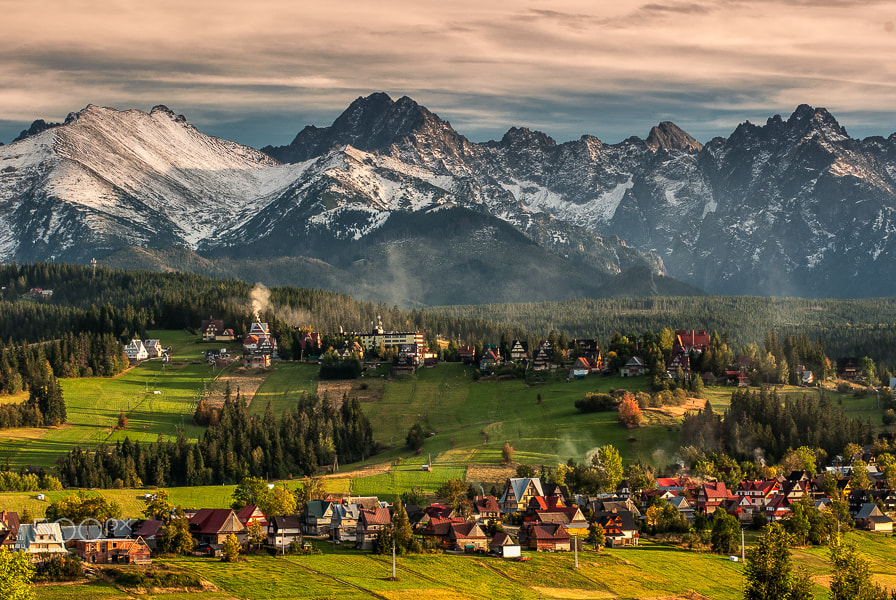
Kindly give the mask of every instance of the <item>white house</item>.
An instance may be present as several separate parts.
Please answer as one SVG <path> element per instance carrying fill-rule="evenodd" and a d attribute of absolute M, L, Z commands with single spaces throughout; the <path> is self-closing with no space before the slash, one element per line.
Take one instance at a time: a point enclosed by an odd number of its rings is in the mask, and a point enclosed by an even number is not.
<path fill-rule="evenodd" d="M 143 360 L 149 358 L 149 354 L 143 342 L 138 339 L 134 339 L 124 348 L 124 352 L 128 359 L 132 361 Z"/>

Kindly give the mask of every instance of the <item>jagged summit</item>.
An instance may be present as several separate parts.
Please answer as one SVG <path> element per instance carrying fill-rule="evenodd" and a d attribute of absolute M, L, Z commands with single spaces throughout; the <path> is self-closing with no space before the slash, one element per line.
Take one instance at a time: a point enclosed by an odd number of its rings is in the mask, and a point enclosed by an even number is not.
<path fill-rule="evenodd" d="M 500 143 L 506 146 L 513 146 L 523 144 L 534 144 L 542 148 L 547 148 L 556 146 L 557 142 L 552 138 L 543 132 L 531 130 L 525 127 L 511 127 L 504 135 Z"/>
<path fill-rule="evenodd" d="M 663 121 L 656 126 L 652 127 L 645 142 L 648 147 L 654 152 L 660 150 L 671 151 L 675 150 L 693 153 L 699 152 L 703 147 L 703 145 L 675 124 L 668 121 Z"/>
<path fill-rule="evenodd" d="M 36 135 L 48 129 L 62 125 L 62 123 L 48 123 L 42 119 L 34 120 L 28 129 L 22 131 L 19 136 L 14 139 L 13 142 L 17 142 Z"/>
<path fill-rule="evenodd" d="M 365 97 L 359 97 L 328 127 L 305 126 L 288 146 L 262 148 L 263 151 L 283 162 L 301 162 L 323 154 L 336 147 L 350 145 L 361 150 L 388 153 L 394 145 L 414 144 L 418 141 L 431 144 L 439 138 L 450 145 L 460 143 L 461 137 L 444 121 L 409 97 L 403 96 L 395 101 L 385 92 L 378 92 Z"/>

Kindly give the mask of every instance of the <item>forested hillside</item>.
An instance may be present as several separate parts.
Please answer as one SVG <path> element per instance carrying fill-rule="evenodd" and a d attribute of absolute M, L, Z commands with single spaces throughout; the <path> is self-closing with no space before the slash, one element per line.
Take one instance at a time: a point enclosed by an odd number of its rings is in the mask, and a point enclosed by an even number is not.
<path fill-rule="evenodd" d="M 735 351 L 751 343 L 761 346 L 769 331 L 776 331 L 779 338 L 805 336 L 814 341 L 820 339 L 829 358 L 845 356 L 867 356 L 891 366 L 896 364 L 896 298 L 877 298 L 850 300 L 751 297 L 747 296 L 703 296 L 605 299 L 587 299 L 559 302 L 439 307 L 430 310 L 458 319 L 476 319 L 503 327 L 535 332 L 555 330 L 565 332 L 570 337 L 610 340 L 615 333 L 635 337 L 647 330 L 658 332 L 663 329 L 702 329 L 724 335 Z"/>

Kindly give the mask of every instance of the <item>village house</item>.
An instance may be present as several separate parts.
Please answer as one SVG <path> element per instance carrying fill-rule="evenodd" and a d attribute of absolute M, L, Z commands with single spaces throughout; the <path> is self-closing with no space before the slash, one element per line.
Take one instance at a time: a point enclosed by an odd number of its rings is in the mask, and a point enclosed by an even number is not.
<path fill-rule="evenodd" d="M 361 509 L 357 522 L 356 534 L 356 547 L 362 550 L 369 550 L 373 549 L 380 530 L 391 526 L 391 516 L 388 508 L 378 508 L 371 510 Z"/>
<path fill-rule="evenodd" d="M 599 512 L 594 514 L 594 520 L 604 529 L 607 541 L 607 545 L 611 548 L 616 548 L 628 546 L 637 546 L 640 536 L 635 520 L 634 515 L 628 511 L 614 511 L 607 512 Z"/>
<path fill-rule="evenodd" d="M 32 562 L 40 561 L 45 557 L 57 554 L 62 555 L 67 553 L 61 529 L 59 523 L 36 523 L 32 524 L 20 524 L 13 550 L 27 553 Z"/>
<path fill-rule="evenodd" d="M 142 340 L 136 339 L 132 339 L 130 343 L 124 348 L 124 352 L 127 358 L 132 362 L 149 359 L 149 354 Z"/>
<path fill-rule="evenodd" d="M 165 351 L 159 339 L 149 339 L 144 342 L 144 346 L 147 352 L 148 358 L 161 358 Z"/>
<path fill-rule="evenodd" d="M 201 321 L 200 328 L 203 341 L 212 341 L 225 342 L 234 341 L 235 337 L 233 330 L 225 327 L 223 320 L 215 319 L 211 316 L 207 319 Z"/>
<path fill-rule="evenodd" d="M 492 539 L 489 545 L 491 552 L 503 558 L 518 558 L 521 554 L 521 547 L 510 535 L 505 532 L 498 532 Z"/>
<path fill-rule="evenodd" d="M 19 516 L 17 512 L 3 510 L 0 513 L 0 547 L 11 550 L 14 548 L 20 524 Z"/>
<path fill-rule="evenodd" d="M 357 523 L 361 508 L 359 504 L 355 503 L 334 503 L 332 507 L 331 516 L 330 532 L 333 539 L 340 542 L 356 542 L 356 535 Z"/>
<path fill-rule="evenodd" d="M 679 352 L 677 354 L 673 352 L 667 363 L 666 370 L 667 378 L 672 379 L 678 377 L 679 373 L 683 376 L 684 380 L 689 381 L 691 377 L 691 373 L 690 358 L 688 354 Z"/>
<path fill-rule="evenodd" d="M 696 507 L 699 512 L 708 515 L 712 514 L 723 502 L 733 496 L 727 488 L 724 482 L 712 482 L 708 483 L 703 483 L 697 491 L 696 500 Z"/>
<path fill-rule="evenodd" d="M 571 550 L 570 535 L 562 524 L 558 523 L 526 523 L 520 529 L 520 545 L 536 551 L 568 551 Z"/>
<path fill-rule="evenodd" d="M 483 349 L 483 354 L 479 365 L 481 371 L 489 371 L 493 369 L 502 362 L 498 350 L 493 348 Z"/>
<path fill-rule="evenodd" d="M 549 343 L 543 342 L 541 346 L 537 349 L 533 355 L 532 366 L 533 370 L 536 371 L 549 370 L 551 365 L 552 352 L 551 352 Z"/>
<path fill-rule="evenodd" d="M 673 354 L 676 350 L 680 350 L 687 354 L 694 352 L 701 353 L 710 347 L 711 337 L 705 330 L 695 330 L 676 330 L 673 342 Z"/>
<path fill-rule="evenodd" d="M 252 354 L 267 355 L 273 357 L 277 357 L 277 341 L 270 333 L 270 329 L 267 323 L 256 322 L 251 325 L 249 333 L 243 341 L 244 350 Z"/>
<path fill-rule="evenodd" d="M 448 544 L 455 549 L 468 552 L 477 551 L 486 551 L 488 548 L 488 538 L 484 530 L 476 523 L 454 523 L 450 525 L 448 536 Z"/>
<path fill-rule="evenodd" d="M 478 524 L 487 524 L 491 521 L 500 522 L 500 507 L 496 498 L 490 495 L 484 496 L 475 496 L 473 503 L 472 515 Z"/>
<path fill-rule="evenodd" d="M 77 540 L 76 546 L 77 554 L 84 563 L 93 564 L 139 564 L 143 565 L 151 563 L 150 555 L 151 551 L 148 545 L 140 536 L 134 539 L 111 538 L 90 540 Z"/>
<path fill-rule="evenodd" d="M 578 358 L 583 358 L 589 366 L 591 373 L 599 373 L 603 368 L 603 359 L 599 344 L 595 339 L 577 339 L 569 344 L 570 348 Z"/>
<path fill-rule="evenodd" d="M 268 523 L 267 534 L 268 544 L 280 549 L 290 545 L 291 543 L 300 541 L 302 537 L 302 521 L 300 516 L 295 514 L 289 515 L 278 515 L 271 517 Z"/>
<path fill-rule="evenodd" d="M 255 523 L 259 524 L 263 530 L 267 528 L 268 524 L 267 518 L 257 505 L 249 504 L 240 509 L 237 513 L 237 517 L 247 528 L 251 525 Z"/>
<path fill-rule="evenodd" d="M 647 370 L 643 359 L 637 356 L 631 356 L 624 366 L 620 368 L 620 377 L 631 377 L 644 376 Z"/>
<path fill-rule="evenodd" d="M 854 357 L 845 357 L 843 358 L 838 358 L 837 361 L 836 373 L 838 378 L 850 381 L 855 381 L 859 379 L 861 375 L 861 371 L 859 369 L 858 359 Z"/>
<path fill-rule="evenodd" d="M 855 517 L 856 526 L 863 529 L 874 532 L 884 532 L 893 533 L 893 519 L 884 514 L 876 504 L 870 503 L 865 503 L 858 512 Z"/>
<path fill-rule="evenodd" d="M 458 355 L 460 359 L 464 365 L 472 365 L 475 361 L 475 347 L 471 345 L 464 345 L 458 347 Z"/>
<path fill-rule="evenodd" d="M 461 517 L 441 517 L 435 516 L 430 518 L 423 528 L 422 535 L 425 539 L 435 541 L 443 549 L 451 549 L 455 543 L 451 537 L 451 530 L 452 526 L 466 523 L 465 519 Z"/>
<path fill-rule="evenodd" d="M 332 517 L 333 501 L 312 500 L 307 502 L 302 513 L 304 533 L 311 535 L 329 535 L 329 529 Z"/>
<path fill-rule="evenodd" d="M 584 378 L 593 371 L 587 360 L 582 357 L 578 357 L 573 363 L 570 368 L 570 378 L 579 379 Z"/>
<path fill-rule="evenodd" d="M 523 340 L 516 339 L 512 341 L 510 349 L 510 357 L 512 361 L 517 362 L 527 361 L 531 358 L 528 347 L 528 342 Z"/>
<path fill-rule="evenodd" d="M 502 513 L 512 513 L 525 511 L 528 506 L 530 499 L 534 496 L 544 496 L 543 489 L 539 478 L 511 478 L 499 502 Z"/>
<path fill-rule="evenodd" d="M 206 544 L 215 549 L 219 549 L 229 535 L 234 534 L 242 546 L 248 542 L 248 532 L 246 527 L 240 520 L 232 509 L 216 509 L 204 508 L 197 511 L 189 520 L 189 530 L 197 544 Z"/>

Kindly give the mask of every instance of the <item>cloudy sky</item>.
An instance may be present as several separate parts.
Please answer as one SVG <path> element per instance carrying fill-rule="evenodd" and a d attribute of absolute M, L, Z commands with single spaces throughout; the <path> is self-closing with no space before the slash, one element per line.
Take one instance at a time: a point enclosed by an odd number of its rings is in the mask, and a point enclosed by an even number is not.
<path fill-rule="evenodd" d="M 773 114 L 789 115 L 799 103 L 827 107 L 855 138 L 896 132 L 896 3 L 849 0 L 697 0 L 641 2 L 578 0 L 511 2 L 500 0 L 336 0 L 329 2 L 302 0 L 155 0 L 139 3 L 132 0 L 0 0 L 0 141 L 8 142 L 34 119 L 58 120 L 90 103 L 124 109 L 165 104 L 205 132 L 256 146 L 288 143 L 305 124 L 328 125 L 356 97 L 378 91 L 413 97 L 474 141 L 497 139 L 513 124 L 543 130 L 561 142 L 589 133 L 612 143 L 634 134 L 645 138 L 651 125 L 670 119 L 702 141 L 727 134 L 741 121 L 763 122 Z"/>

